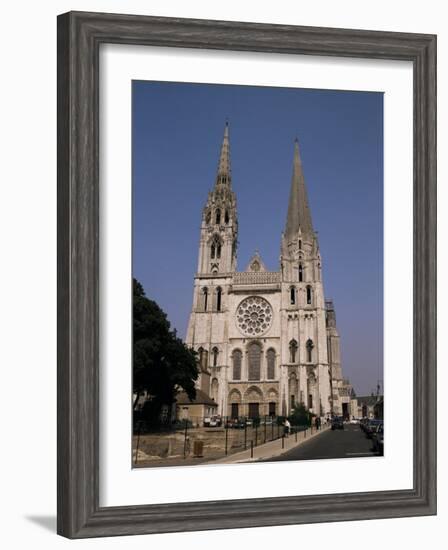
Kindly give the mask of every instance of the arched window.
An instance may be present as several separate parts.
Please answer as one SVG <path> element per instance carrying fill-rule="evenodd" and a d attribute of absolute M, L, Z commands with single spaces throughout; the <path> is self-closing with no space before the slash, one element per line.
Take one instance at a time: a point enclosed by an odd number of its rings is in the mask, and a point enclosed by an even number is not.
<path fill-rule="evenodd" d="M 303 282 L 303 267 L 301 263 L 300 262 L 298 270 L 299 282 Z"/>
<path fill-rule="evenodd" d="M 306 288 L 307 304 L 311 304 L 312 302 L 312 291 L 311 286 L 308 285 Z"/>
<path fill-rule="evenodd" d="M 218 226 L 221 222 L 221 213 L 220 209 L 217 209 L 216 212 L 215 222 Z"/>
<path fill-rule="evenodd" d="M 291 288 L 290 286 L 290 303 L 291 305 L 295 305 L 296 301 L 296 289 L 293 285 Z"/>
<path fill-rule="evenodd" d="M 211 259 L 220 258 L 221 256 L 221 241 L 217 234 L 215 235 L 212 240 L 211 245 L 211 250 L 210 255 Z"/>
<path fill-rule="evenodd" d="M 269 349 L 267 352 L 267 379 L 271 380 L 275 378 L 275 364 L 276 354 L 274 349 Z"/>
<path fill-rule="evenodd" d="M 216 290 L 216 308 L 218 312 L 221 311 L 222 305 L 222 291 L 221 287 L 218 287 Z"/>
<path fill-rule="evenodd" d="M 302 241 L 303 240 L 299 239 L 299 248 L 301 251 L 302 247 Z"/>
<path fill-rule="evenodd" d="M 202 371 L 206 371 L 208 366 L 208 351 L 201 347 L 198 349 L 199 359 L 199 364 Z"/>
<path fill-rule="evenodd" d="M 308 399 L 308 408 L 311 409 L 313 408 L 313 395 L 311 394 L 309 394 Z"/>
<path fill-rule="evenodd" d="M 235 350 L 232 355 L 233 361 L 233 380 L 241 380 L 241 372 L 242 356 L 242 352 L 239 350 Z"/>
<path fill-rule="evenodd" d="M 211 212 L 209 211 L 207 211 L 206 216 L 206 224 L 210 224 L 211 218 Z"/>
<path fill-rule="evenodd" d="M 217 347 L 214 347 L 212 350 L 213 365 L 215 368 L 218 364 L 218 361 L 219 351 Z"/>
<path fill-rule="evenodd" d="M 202 302 L 203 310 L 206 311 L 207 311 L 208 301 L 208 290 L 206 287 L 202 289 Z"/>
<path fill-rule="evenodd" d="M 297 341 L 294 339 L 290 342 L 289 346 L 290 354 L 290 363 L 294 363 L 296 362 L 296 358 L 298 346 Z"/>
<path fill-rule="evenodd" d="M 314 345 L 311 339 L 308 339 L 306 343 L 307 361 L 308 362 L 312 362 L 312 351 L 314 347 Z"/>
<path fill-rule="evenodd" d="M 261 348 L 260 344 L 254 342 L 249 345 L 248 352 L 249 369 L 249 373 L 248 380 L 260 380 L 261 360 Z"/>
<path fill-rule="evenodd" d="M 228 224 L 229 222 L 229 213 L 227 209 L 225 212 L 225 224 Z"/>

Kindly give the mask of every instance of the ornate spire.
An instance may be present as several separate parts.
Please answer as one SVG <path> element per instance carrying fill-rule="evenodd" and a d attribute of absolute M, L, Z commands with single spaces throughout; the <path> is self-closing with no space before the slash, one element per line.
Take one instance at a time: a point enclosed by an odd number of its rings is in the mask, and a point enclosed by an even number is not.
<path fill-rule="evenodd" d="M 229 184 L 230 186 L 231 180 L 230 155 L 229 134 L 229 126 L 228 121 L 226 121 L 223 140 L 221 148 L 217 174 L 217 184 Z"/>
<path fill-rule="evenodd" d="M 300 227 L 302 234 L 313 234 L 313 229 L 306 190 L 299 150 L 298 140 L 295 139 L 294 153 L 293 172 L 292 176 L 288 210 L 285 232 L 285 237 L 288 239 L 294 238 L 297 234 Z"/>

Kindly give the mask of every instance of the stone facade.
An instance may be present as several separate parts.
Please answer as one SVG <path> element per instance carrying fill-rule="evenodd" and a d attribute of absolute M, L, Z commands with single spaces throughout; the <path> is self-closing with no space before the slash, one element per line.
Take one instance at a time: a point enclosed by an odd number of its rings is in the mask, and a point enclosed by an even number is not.
<path fill-rule="evenodd" d="M 217 402 L 219 414 L 233 418 L 241 416 L 288 415 L 296 403 L 301 403 L 317 415 L 342 414 L 343 390 L 339 337 L 333 303 L 325 300 L 322 278 L 322 266 L 317 235 L 313 228 L 298 145 L 295 141 L 292 179 L 286 226 L 281 238 L 279 271 L 268 272 L 259 253 L 255 252 L 244 272 L 237 271 L 237 247 L 238 227 L 236 197 L 233 191 L 230 163 L 229 130 L 226 124 L 215 185 L 209 195 L 202 214 L 197 272 L 194 279 L 194 296 L 187 334 L 186 343 L 199 352 L 200 374 L 198 386 Z"/>

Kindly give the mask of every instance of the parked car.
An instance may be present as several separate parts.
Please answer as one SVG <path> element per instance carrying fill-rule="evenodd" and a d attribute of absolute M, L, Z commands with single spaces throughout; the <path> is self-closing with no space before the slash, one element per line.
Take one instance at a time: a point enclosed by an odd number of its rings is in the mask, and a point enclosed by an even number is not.
<path fill-rule="evenodd" d="M 372 438 L 372 435 L 379 425 L 380 426 L 383 422 L 382 420 L 374 419 L 370 419 L 366 424 L 364 428 L 364 431 L 367 438 L 370 439 Z"/>
<path fill-rule="evenodd" d="M 203 423 L 205 428 L 206 427 L 220 427 L 222 422 L 220 416 L 213 416 L 209 417 L 205 417 Z"/>
<path fill-rule="evenodd" d="M 339 429 L 344 430 L 344 424 L 343 417 L 341 416 L 335 416 L 332 418 L 331 425 L 331 429 L 334 430 Z"/>
<path fill-rule="evenodd" d="M 366 426 L 370 419 L 366 417 L 363 417 L 360 421 L 360 429 L 363 431 L 365 431 Z"/>
<path fill-rule="evenodd" d="M 384 452 L 384 423 L 380 423 L 372 433 L 372 451 L 383 457 Z"/>
<path fill-rule="evenodd" d="M 236 429 L 243 429 L 247 426 L 248 427 L 252 425 L 252 421 L 243 417 L 239 418 L 236 418 L 229 421 L 228 426 L 229 427 Z"/>

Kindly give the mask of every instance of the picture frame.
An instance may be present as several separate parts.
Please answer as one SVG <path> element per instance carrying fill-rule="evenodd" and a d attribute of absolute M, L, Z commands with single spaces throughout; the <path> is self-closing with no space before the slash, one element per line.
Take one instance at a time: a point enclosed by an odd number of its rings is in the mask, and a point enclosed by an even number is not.
<path fill-rule="evenodd" d="M 233 528 L 428 515 L 436 514 L 436 39 L 431 35 L 234 22 L 78 12 L 69 12 L 58 17 L 58 409 L 58 533 L 69 538 L 77 538 Z M 99 47 L 106 43 L 223 50 L 412 61 L 413 65 L 414 134 L 413 139 L 414 168 L 413 185 L 414 212 L 413 259 L 414 299 L 413 390 L 414 406 L 413 429 L 413 489 L 404 490 L 243 499 L 216 501 L 105 507 L 99 506 L 99 245 Z"/>

